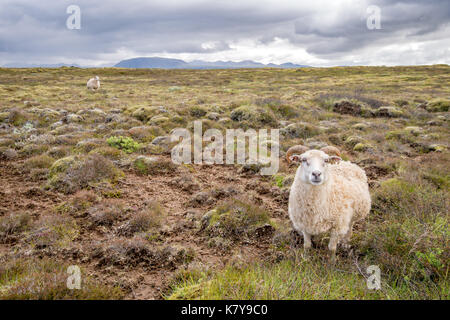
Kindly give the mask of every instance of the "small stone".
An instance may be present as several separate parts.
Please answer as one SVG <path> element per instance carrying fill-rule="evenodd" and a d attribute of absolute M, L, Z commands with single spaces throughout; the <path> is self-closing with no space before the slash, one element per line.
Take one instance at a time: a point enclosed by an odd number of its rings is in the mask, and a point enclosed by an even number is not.
<path fill-rule="evenodd" d="M 220 116 L 219 113 L 213 112 L 211 112 L 207 114 L 206 117 L 211 120 L 216 121 L 218 120 Z"/>
<path fill-rule="evenodd" d="M 159 136 L 155 138 L 154 138 L 151 144 L 156 145 L 162 145 L 162 144 L 166 145 L 170 144 L 171 140 L 171 137 L 169 136 Z"/>

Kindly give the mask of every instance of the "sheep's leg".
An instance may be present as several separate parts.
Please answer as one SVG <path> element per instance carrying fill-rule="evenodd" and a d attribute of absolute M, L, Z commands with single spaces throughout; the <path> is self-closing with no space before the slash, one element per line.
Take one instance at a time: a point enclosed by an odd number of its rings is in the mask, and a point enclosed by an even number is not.
<path fill-rule="evenodd" d="M 339 241 L 339 235 L 337 231 L 336 230 L 332 230 L 330 236 L 330 240 L 328 246 L 328 247 L 330 251 L 330 263 L 333 264 L 335 263 L 336 259 L 336 251 L 337 245 Z"/>
<path fill-rule="evenodd" d="M 350 249 L 350 241 L 352 236 L 353 224 L 354 223 L 352 223 L 349 229 L 343 238 L 343 240 L 342 244 L 343 248 L 347 250 Z"/>
<path fill-rule="evenodd" d="M 304 239 L 304 249 L 307 250 L 311 248 L 311 235 L 304 231 L 302 231 Z"/>
<path fill-rule="evenodd" d="M 308 259 L 311 246 L 311 234 L 310 234 L 306 232 L 302 231 L 303 235 L 304 243 L 304 248 L 303 257 L 306 259 Z"/>

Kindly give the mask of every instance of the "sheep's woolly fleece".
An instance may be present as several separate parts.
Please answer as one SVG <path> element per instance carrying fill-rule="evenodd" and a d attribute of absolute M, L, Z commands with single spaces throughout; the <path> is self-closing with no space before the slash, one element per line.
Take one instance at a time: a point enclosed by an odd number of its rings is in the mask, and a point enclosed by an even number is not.
<path fill-rule="evenodd" d="M 353 223 L 366 217 L 370 211 L 371 201 L 366 174 L 360 167 L 347 161 L 342 161 L 338 164 L 328 166 L 328 171 L 329 179 L 319 186 L 315 186 L 301 181 L 300 176 L 301 167 L 298 168 L 291 190 L 289 201 L 289 214 L 295 228 L 299 231 L 304 231 L 310 234 L 315 235 L 329 231 L 334 229 L 341 236 L 345 235 L 351 228 Z M 310 153 L 318 153 L 321 151 L 311 150 Z"/>
<path fill-rule="evenodd" d="M 98 76 L 94 77 L 96 78 L 92 78 L 88 80 L 87 84 L 87 88 L 92 90 L 96 89 L 95 90 L 100 88 L 100 81 Z"/>

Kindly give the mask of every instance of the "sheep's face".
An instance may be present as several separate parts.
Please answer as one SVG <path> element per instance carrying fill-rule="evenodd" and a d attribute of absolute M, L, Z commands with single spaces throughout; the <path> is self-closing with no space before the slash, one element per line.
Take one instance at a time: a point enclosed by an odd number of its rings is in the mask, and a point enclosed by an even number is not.
<path fill-rule="evenodd" d="M 318 150 L 310 150 L 300 155 L 296 154 L 291 156 L 291 161 L 301 163 L 298 169 L 301 181 L 312 185 L 316 186 L 320 185 L 324 183 L 328 180 L 328 165 L 341 161 L 341 158 L 336 156 L 330 156 L 322 151 Z"/>

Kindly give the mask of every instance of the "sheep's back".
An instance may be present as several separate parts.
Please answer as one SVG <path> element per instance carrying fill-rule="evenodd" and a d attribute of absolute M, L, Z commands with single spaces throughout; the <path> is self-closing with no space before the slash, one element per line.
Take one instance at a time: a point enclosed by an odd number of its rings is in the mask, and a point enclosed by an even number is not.
<path fill-rule="evenodd" d="M 371 200 L 367 181 L 367 177 L 363 169 L 356 165 L 347 161 L 343 161 L 340 163 L 330 167 L 330 174 L 333 174 L 333 184 L 332 188 L 334 195 L 337 207 L 343 206 L 343 208 L 338 208 L 340 212 L 344 208 L 350 203 L 354 211 L 353 220 L 359 220 L 365 217 L 370 212 Z"/>
<path fill-rule="evenodd" d="M 367 177 L 364 170 L 359 167 L 359 166 L 348 161 L 342 161 L 338 164 L 332 165 L 328 168 L 331 175 L 332 174 L 336 176 L 340 176 L 346 179 L 350 180 L 354 180 L 361 181 L 367 183 Z"/>
<path fill-rule="evenodd" d="M 87 87 L 90 88 L 97 89 L 99 87 L 99 83 L 95 78 L 91 78 L 87 83 Z"/>

